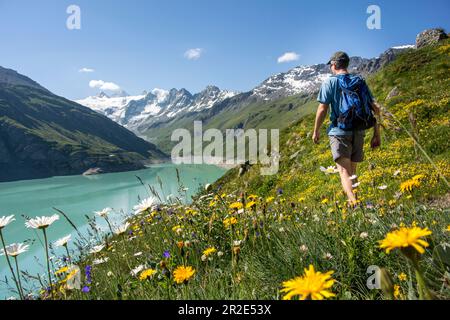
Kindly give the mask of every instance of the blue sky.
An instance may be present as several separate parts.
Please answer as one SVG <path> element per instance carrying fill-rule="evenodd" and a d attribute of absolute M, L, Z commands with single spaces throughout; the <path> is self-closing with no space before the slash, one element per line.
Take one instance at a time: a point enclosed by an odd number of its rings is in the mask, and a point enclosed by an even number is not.
<path fill-rule="evenodd" d="M 210 83 L 226 89 L 245 91 L 252 88 L 274 73 L 288 70 L 298 65 L 325 62 L 333 51 L 344 50 L 351 55 L 375 57 L 391 46 L 414 43 L 417 33 L 429 27 L 443 27 L 449 30 L 450 1 L 446 0 L 397 0 L 375 1 L 355 0 L 338 1 L 264 0 L 129 0 L 125 1 L 89 0 L 46 0 L 36 1 L 14 0 L 0 0 L 0 66 L 14 69 L 30 77 L 57 94 L 74 99 L 98 93 L 99 89 L 88 86 L 92 79 L 116 84 L 133 95 L 156 87 L 166 89 L 183 87 L 196 93 Z M 369 30 L 366 26 L 367 8 L 371 3 L 381 7 L 382 30 Z M 67 8 L 71 3 L 81 7 L 81 30 L 66 29 Z M 298 60 L 278 64 L 278 58 L 288 51 L 300 55 Z M 187 50 L 201 48 L 199 59 L 188 59 L 185 54 Z M 82 67 L 96 70 L 90 73 L 78 72 Z"/>

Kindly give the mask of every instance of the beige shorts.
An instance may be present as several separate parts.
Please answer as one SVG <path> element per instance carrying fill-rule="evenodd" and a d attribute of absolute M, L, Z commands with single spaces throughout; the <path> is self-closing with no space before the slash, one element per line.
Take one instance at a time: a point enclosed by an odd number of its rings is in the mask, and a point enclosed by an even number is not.
<path fill-rule="evenodd" d="M 358 163 L 364 161 L 364 153 L 363 148 L 364 144 L 365 132 L 364 130 L 362 131 L 354 131 L 352 135 L 344 136 L 329 136 L 331 149 L 334 161 L 336 161 L 340 158 L 346 158 L 351 159 L 352 162 Z"/>

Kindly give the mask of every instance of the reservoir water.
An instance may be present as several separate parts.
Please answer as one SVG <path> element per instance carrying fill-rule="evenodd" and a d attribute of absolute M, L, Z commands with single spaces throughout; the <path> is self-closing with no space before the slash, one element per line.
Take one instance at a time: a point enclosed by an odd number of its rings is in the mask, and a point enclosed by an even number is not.
<path fill-rule="evenodd" d="M 45 179 L 0 183 L 0 216 L 15 215 L 16 220 L 7 226 L 3 231 L 7 244 L 29 240 L 36 240 L 30 246 L 30 250 L 19 256 L 20 268 L 36 276 L 39 272 L 45 280 L 45 254 L 42 244 L 42 235 L 40 231 L 26 228 L 24 215 L 31 217 L 52 215 L 56 213 L 54 207 L 65 212 L 74 224 L 83 232 L 87 231 L 87 219 L 84 215 L 94 216 L 94 211 L 99 211 L 107 207 L 113 208 L 112 219 L 118 221 L 123 218 L 123 213 L 129 213 L 139 200 L 149 197 L 147 189 L 139 181 L 136 176 L 140 177 L 144 183 L 153 186 L 164 199 L 170 195 L 178 195 L 180 187 L 177 178 L 176 167 L 179 171 L 180 182 L 187 190 L 183 193 L 184 201 L 189 201 L 191 196 L 206 184 L 213 182 L 222 176 L 226 170 L 216 166 L 204 165 L 183 165 L 163 164 L 154 166 L 138 171 L 106 174 L 91 176 L 72 176 L 54 177 Z M 53 242 L 62 237 L 72 233 L 72 239 L 77 237 L 75 231 L 61 214 L 60 219 L 48 228 L 49 242 Z M 4 255 L 0 257 L 0 299 L 5 299 L 12 295 L 4 282 L 6 275 L 10 280 L 10 284 L 13 285 Z M 162 191 L 158 180 L 158 176 L 162 184 Z M 56 250 L 56 255 L 64 253 Z M 75 249 L 72 243 L 69 249 Z"/>

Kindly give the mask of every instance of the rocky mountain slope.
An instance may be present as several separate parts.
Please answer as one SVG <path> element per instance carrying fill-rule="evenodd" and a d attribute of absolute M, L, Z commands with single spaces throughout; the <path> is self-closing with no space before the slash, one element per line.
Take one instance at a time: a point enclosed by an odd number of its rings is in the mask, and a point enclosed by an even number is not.
<path fill-rule="evenodd" d="M 144 123 L 147 125 L 160 121 L 164 121 L 191 112 L 198 112 L 210 109 L 215 104 L 235 95 L 236 93 L 225 90 L 221 90 L 217 87 L 213 86 L 209 86 L 202 91 L 196 94 L 191 93 L 185 89 L 172 89 L 168 91 L 160 89 L 155 89 L 137 96 L 122 95 L 111 97 L 102 92 L 97 96 L 75 101 L 105 115 L 124 126 L 136 131 L 139 126 Z"/>
<path fill-rule="evenodd" d="M 49 177 L 55 175 L 63 175 L 80 174 L 93 167 L 99 167 L 105 172 L 123 171 L 143 168 L 146 162 L 166 159 L 166 155 L 152 144 L 137 137 L 131 132 L 113 121 L 102 115 L 76 103 L 55 95 L 32 80 L 12 70 L 0 68 L 0 181 L 5 181 Z"/>

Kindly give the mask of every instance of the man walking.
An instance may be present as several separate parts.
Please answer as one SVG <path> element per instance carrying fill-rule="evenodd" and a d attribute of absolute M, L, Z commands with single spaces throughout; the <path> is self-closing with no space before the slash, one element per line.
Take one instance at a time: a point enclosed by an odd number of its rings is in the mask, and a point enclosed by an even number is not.
<path fill-rule="evenodd" d="M 331 124 L 327 132 L 329 137 L 332 154 L 338 168 L 343 188 L 351 205 L 355 205 L 357 201 L 353 188 L 352 176 L 356 175 L 357 165 L 365 159 L 363 150 L 365 131 L 373 126 L 374 132 L 370 147 L 375 148 L 381 146 L 380 129 L 374 115 L 378 116 L 380 111 L 374 100 L 370 91 L 363 78 L 357 75 L 352 75 L 347 71 L 350 61 L 349 56 L 344 52 L 336 52 L 328 62 L 333 75 L 323 83 L 317 99 L 320 104 L 317 111 L 313 136 L 314 143 L 318 144 L 320 139 L 320 130 L 329 109 Z"/>

